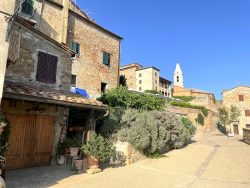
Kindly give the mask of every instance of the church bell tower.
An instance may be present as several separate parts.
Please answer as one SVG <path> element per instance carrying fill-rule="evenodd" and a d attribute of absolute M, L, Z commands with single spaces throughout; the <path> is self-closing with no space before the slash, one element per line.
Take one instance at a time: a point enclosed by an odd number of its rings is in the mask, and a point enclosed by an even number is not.
<path fill-rule="evenodd" d="M 183 74 L 180 66 L 178 62 L 176 65 L 176 68 L 174 74 L 174 86 L 182 87 L 183 88 L 184 86 L 184 82 L 183 84 L 184 80 L 183 82 L 184 78 L 183 80 Z"/>

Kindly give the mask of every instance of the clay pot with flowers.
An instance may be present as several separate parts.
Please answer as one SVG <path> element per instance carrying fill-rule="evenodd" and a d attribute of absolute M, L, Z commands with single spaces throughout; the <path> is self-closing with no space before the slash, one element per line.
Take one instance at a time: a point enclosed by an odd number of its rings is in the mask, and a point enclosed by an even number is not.
<path fill-rule="evenodd" d="M 112 143 L 108 140 L 101 136 L 102 135 L 93 134 L 81 148 L 82 152 L 87 156 L 87 165 L 89 169 L 99 168 L 99 161 L 105 161 L 109 160 L 113 155 L 114 157 L 115 149 Z"/>

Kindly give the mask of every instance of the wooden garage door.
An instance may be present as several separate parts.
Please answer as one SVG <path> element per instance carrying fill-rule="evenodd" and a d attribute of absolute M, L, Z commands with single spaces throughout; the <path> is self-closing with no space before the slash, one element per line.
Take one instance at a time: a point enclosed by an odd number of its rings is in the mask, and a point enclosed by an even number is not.
<path fill-rule="evenodd" d="M 7 168 L 10 169 L 24 168 L 37 166 L 48 165 L 50 162 L 52 151 L 53 146 L 54 128 L 54 118 L 50 116 L 23 115 L 11 114 L 7 114 L 7 118 L 11 121 L 11 132 L 8 149 L 5 154 L 7 161 Z"/>

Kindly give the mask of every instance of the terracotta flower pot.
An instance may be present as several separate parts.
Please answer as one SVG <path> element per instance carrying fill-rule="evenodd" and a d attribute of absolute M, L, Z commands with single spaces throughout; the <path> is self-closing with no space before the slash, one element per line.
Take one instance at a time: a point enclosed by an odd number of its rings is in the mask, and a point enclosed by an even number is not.
<path fill-rule="evenodd" d="M 95 157 L 93 157 L 89 155 L 87 157 L 87 165 L 89 169 L 94 169 L 99 168 L 99 160 L 94 158 Z"/>
<path fill-rule="evenodd" d="M 83 160 L 79 159 L 75 159 L 74 163 L 75 161 L 75 166 L 76 170 L 82 170 L 83 168 Z"/>
<path fill-rule="evenodd" d="M 70 150 L 70 155 L 73 156 L 77 156 L 78 155 L 79 147 L 71 147 L 69 148 Z"/>
<path fill-rule="evenodd" d="M 58 165 L 63 165 L 65 162 L 65 156 L 64 155 L 60 155 L 58 159 L 57 158 Z"/>

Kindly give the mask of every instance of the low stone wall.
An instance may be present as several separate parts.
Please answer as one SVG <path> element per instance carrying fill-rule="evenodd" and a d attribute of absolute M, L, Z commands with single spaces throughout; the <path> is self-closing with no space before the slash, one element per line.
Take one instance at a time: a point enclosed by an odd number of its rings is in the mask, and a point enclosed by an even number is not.
<path fill-rule="evenodd" d="M 169 112 L 171 112 L 179 115 L 188 117 L 193 123 L 196 127 L 202 129 L 207 130 L 211 130 L 216 128 L 217 126 L 218 118 L 218 114 L 217 114 L 214 112 L 210 111 L 208 112 L 208 116 L 206 117 L 205 118 L 204 126 L 198 126 L 196 119 L 199 113 L 203 114 L 202 113 L 202 111 L 198 109 L 187 108 L 172 106 L 167 106 L 165 110 Z"/>
<path fill-rule="evenodd" d="M 116 150 L 117 154 L 115 161 L 111 161 L 114 163 L 115 163 L 119 164 L 124 163 L 128 165 L 132 164 L 136 162 L 146 158 L 147 157 L 133 147 L 132 145 L 127 142 L 121 142 L 119 141 L 115 143 Z"/>
<path fill-rule="evenodd" d="M 247 142 L 245 143 L 250 144 L 250 129 L 244 128 L 243 131 L 243 136 L 244 142 Z"/>

